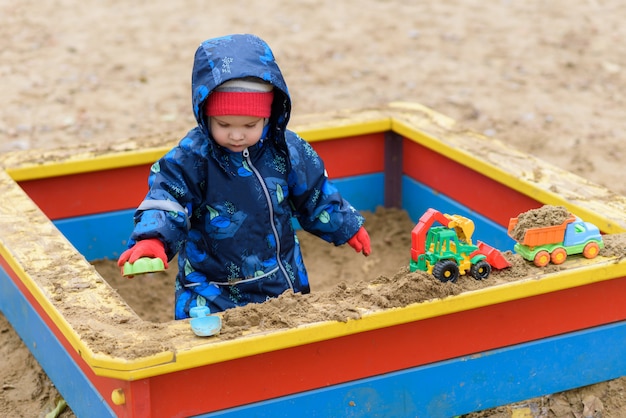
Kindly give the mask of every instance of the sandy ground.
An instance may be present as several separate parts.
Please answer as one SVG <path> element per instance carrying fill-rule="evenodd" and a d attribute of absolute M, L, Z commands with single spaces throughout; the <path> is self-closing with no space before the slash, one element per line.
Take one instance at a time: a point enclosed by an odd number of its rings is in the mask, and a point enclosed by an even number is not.
<path fill-rule="evenodd" d="M 104 142 L 134 136 L 168 132 L 180 138 L 192 125 L 189 85 L 193 51 L 204 38 L 236 32 L 254 32 L 270 42 L 290 88 L 294 105 L 294 123 L 300 115 L 335 109 L 376 107 L 395 100 L 419 102 L 458 120 L 470 129 L 486 134 L 625 195 L 624 103 L 626 56 L 624 49 L 626 4 L 617 0 L 498 1 L 454 0 L 420 2 L 353 0 L 338 2 L 320 0 L 247 2 L 235 0 L 212 5 L 199 1 L 56 1 L 41 2 L 0 0 L 0 70 L 3 104 L 0 108 L 0 152 L 33 148 L 69 147 L 82 142 Z M 14 416 L 38 416 L 55 397 L 54 389 L 2 316 L 0 320 L 0 381 L 0 412 Z M 604 386 L 593 396 L 623 397 L 624 385 L 619 381 Z M 580 416 L 572 409 L 560 416 Z"/>

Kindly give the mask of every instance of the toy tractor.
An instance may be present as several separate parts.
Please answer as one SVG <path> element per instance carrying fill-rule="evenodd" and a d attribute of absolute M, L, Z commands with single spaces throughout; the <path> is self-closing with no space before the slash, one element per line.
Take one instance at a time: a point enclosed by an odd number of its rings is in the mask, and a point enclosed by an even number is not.
<path fill-rule="evenodd" d="M 456 282 L 459 276 L 467 273 L 476 280 L 482 280 L 489 276 L 493 268 L 502 269 L 511 265 L 498 250 L 482 242 L 478 241 L 477 245 L 472 244 L 471 237 L 474 231 L 474 224 L 472 220 L 459 215 L 448 215 L 431 208 L 424 213 L 412 231 L 412 242 L 410 268 L 412 272 L 417 270 L 426 271 L 442 282 Z M 443 226 L 432 226 L 436 222 L 440 222 Z"/>

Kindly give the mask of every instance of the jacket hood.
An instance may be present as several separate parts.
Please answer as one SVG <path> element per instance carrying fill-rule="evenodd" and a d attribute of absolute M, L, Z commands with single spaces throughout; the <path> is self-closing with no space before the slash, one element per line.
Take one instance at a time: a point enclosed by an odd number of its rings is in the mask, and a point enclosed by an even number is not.
<path fill-rule="evenodd" d="M 192 76 L 192 101 L 194 114 L 200 128 L 208 135 L 209 131 L 204 110 L 208 96 L 219 85 L 229 80 L 250 77 L 256 77 L 274 86 L 274 98 L 270 120 L 270 129 L 284 131 L 289 120 L 291 108 L 291 101 L 285 81 L 268 44 L 257 36 L 249 34 L 237 34 L 206 40 L 199 46 L 195 54 Z"/>

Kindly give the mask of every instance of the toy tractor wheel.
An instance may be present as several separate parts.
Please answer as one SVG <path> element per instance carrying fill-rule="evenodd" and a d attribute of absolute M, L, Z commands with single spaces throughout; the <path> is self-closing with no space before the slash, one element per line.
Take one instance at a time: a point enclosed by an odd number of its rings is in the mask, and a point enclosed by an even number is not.
<path fill-rule="evenodd" d="M 553 264 L 558 265 L 564 263 L 567 258 L 567 253 L 565 249 L 561 247 L 558 247 L 553 250 L 550 256 L 550 259 Z"/>
<path fill-rule="evenodd" d="M 482 260 L 472 265 L 470 269 L 470 274 L 473 278 L 477 280 L 481 280 L 485 279 L 490 275 L 491 271 L 491 266 L 486 260 Z"/>
<path fill-rule="evenodd" d="M 534 264 L 538 267 L 543 267 L 550 263 L 550 255 L 548 251 L 542 250 L 535 255 L 535 256 L 533 260 Z"/>
<path fill-rule="evenodd" d="M 600 250 L 598 243 L 594 242 L 588 242 L 590 243 L 586 244 L 584 248 L 582 253 L 584 257 L 589 259 L 594 258 L 597 256 Z"/>
<path fill-rule="evenodd" d="M 436 263 L 433 268 L 432 273 L 435 278 L 442 282 L 456 282 L 460 274 L 458 265 L 455 261 L 451 260 L 441 260 Z"/>

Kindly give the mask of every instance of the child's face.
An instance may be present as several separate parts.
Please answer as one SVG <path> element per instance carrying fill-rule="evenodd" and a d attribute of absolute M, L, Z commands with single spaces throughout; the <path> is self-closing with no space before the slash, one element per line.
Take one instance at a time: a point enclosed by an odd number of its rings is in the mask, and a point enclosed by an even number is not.
<path fill-rule="evenodd" d="M 210 125 L 212 136 L 217 143 L 233 152 L 241 152 L 246 148 L 254 145 L 260 140 L 264 126 L 264 119 L 254 116 L 212 116 L 210 119 Z"/>

